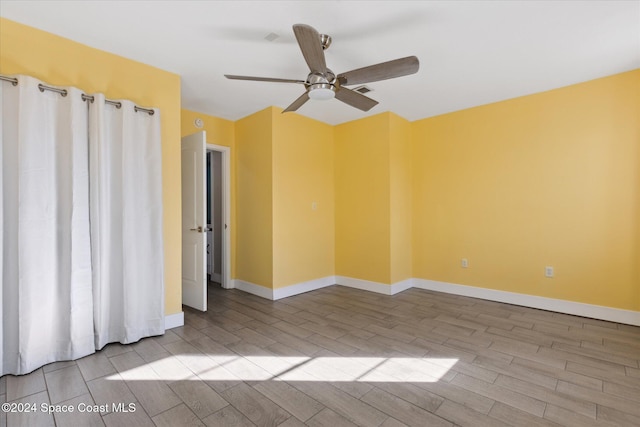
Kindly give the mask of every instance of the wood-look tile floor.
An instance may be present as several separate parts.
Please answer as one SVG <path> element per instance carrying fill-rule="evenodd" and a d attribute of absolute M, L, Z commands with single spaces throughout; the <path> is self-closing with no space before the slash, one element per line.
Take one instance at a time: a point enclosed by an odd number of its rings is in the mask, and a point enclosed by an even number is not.
<path fill-rule="evenodd" d="M 144 339 L 132 345 L 111 344 L 95 354 L 76 361 L 53 363 L 22 377 L 6 376 L 0 379 L 0 401 L 26 403 L 37 407 L 34 413 L 0 413 L 0 425 L 17 426 L 266 426 L 491 426 L 640 426 L 640 328 L 636 327 L 416 289 L 389 296 L 335 286 L 272 302 L 238 291 L 210 287 L 208 313 L 200 313 L 185 307 L 185 326 L 167 331 L 163 336 Z M 42 413 L 42 405 L 70 405 L 76 412 Z"/>

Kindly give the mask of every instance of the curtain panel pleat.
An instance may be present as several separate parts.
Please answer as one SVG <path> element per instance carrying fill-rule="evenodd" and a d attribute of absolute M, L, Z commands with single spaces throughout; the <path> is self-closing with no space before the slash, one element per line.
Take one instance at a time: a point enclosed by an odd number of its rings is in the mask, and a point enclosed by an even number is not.
<path fill-rule="evenodd" d="M 133 102 L 121 101 L 121 109 L 104 103 L 104 95 L 98 93 L 89 108 L 91 191 L 91 228 L 93 260 L 95 342 L 98 349 L 110 342 L 128 343 L 137 341 L 142 337 L 164 333 L 163 249 L 162 228 L 161 157 L 159 111 L 152 115 L 135 112 Z"/>
<path fill-rule="evenodd" d="M 78 88 L 66 87 L 67 95 L 38 90 L 39 80 L 26 76 L 18 76 L 17 87 L 3 81 L 0 90 L 0 186 L 2 193 L 0 204 L 0 276 L 3 280 L 0 295 L 0 374 L 24 374 L 51 362 L 81 358 L 111 342 L 127 343 L 164 332 L 164 300 L 160 136 L 159 114 L 136 113 L 131 102 L 123 100 L 121 109 L 105 104 L 103 95 L 98 94 L 89 108 Z"/>

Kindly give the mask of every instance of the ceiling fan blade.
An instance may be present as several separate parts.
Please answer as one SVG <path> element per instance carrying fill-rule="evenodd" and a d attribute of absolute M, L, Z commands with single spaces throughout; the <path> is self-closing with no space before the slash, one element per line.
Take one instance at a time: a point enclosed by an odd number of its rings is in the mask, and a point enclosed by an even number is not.
<path fill-rule="evenodd" d="M 372 99 L 352 90 L 342 87 L 336 89 L 335 97 L 339 100 L 351 106 L 359 109 L 363 111 L 368 111 L 379 103 Z"/>
<path fill-rule="evenodd" d="M 311 26 L 303 24 L 293 24 L 293 30 L 305 60 L 312 72 L 318 72 L 324 74 L 327 69 L 323 48 L 322 47 L 319 33 Z"/>
<path fill-rule="evenodd" d="M 241 80 L 258 81 L 268 82 L 289 83 L 298 83 L 303 84 L 306 82 L 302 80 L 286 79 L 277 78 L 259 77 L 245 76 L 233 75 L 229 75 L 225 74 L 225 77 L 229 79 Z"/>
<path fill-rule="evenodd" d="M 295 111 L 299 108 L 305 103 L 309 100 L 308 91 L 306 91 L 290 105 L 284 110 L 283 109 L 282 113 Z"/>
<path fill-rule="evenodd" d="M 417 56 L 411 56 L 369 66 L 339 74 L 337 78 L 342 86 L 347 85 L 361 84 L 399 77 L 416 73 L 419 69 L 419 62 Z"/>

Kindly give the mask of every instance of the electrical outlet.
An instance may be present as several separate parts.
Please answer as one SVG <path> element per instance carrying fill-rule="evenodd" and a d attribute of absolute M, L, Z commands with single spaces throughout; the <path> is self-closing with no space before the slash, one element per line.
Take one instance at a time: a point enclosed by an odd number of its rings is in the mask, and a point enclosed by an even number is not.
<path fill-rule="evenodd" d="M 313 201 L 315 202 L 312 202 L 312 207 L 311 205 L 313 211 L 317 210 L 317 202 Z"/>
<path fill-rule="evenodd" d="M 461 261 L 461 267 L 464 268 L 468 268 L 468 259 L 464 258 Z"/>
<path fill-rule="evenodd" d="M 549 278 L 553 278 L 554 276 L 554 268 L 551 266 L 546 266 L 545 269 L 545 277 Z"/>

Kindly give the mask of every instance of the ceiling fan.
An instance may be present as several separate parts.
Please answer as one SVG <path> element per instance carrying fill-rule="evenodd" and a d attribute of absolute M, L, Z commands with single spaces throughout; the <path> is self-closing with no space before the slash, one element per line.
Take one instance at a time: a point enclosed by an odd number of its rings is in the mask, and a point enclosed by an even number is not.
<path fill-rule="evenodd" d="M 354 90 L 346 88 L 345 86 L 367 83 L 399 77 L 416 73 L 419 68 L 419 62 L 417 56 L 411 56 L 356 69 L 336 75 L 326 65 L 324 51 L 331 45 L 331 36 L 320 34 L 313 27 L 303 24 L 295 24 L 293 28 L 294 33 L 310 72 L 305 80 L 301 80 L 233 75 L 224 74 L 227 79 L 304 84 L 306 91 L 282 112 L 295 111 L 310 99 L 324 100 L 334 98 L 363 111 L 368 111 L 375 106 L 378 102 Z"/>

